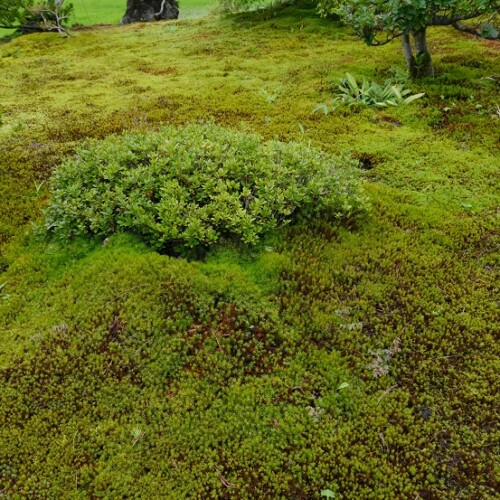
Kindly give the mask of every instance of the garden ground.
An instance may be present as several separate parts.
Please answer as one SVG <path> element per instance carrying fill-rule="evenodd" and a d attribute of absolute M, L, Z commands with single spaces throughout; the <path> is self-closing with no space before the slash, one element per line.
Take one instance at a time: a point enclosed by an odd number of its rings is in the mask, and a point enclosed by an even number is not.
<path fill-rule="evenodd" d="M 297 6 L 238 15 L 76 31 L 70 39 L 39 33 L 0 44 L 1 125 L 0 130 L 0 326 L 1 332 L 0 491 L 11 498 L 159 497 L 302 498 L 316 498 L 326 488 L 343 498 L 499 498 L 499 413 L 498 290 L 498 141 L 499 135 L 498 42 L 480 41 L 444 28 L 430 31 L 438 79 L 406 83 L 399 44 L 369 49 L 334 21 L 319 19 L 311 8 Z M 199 261 L 158 254 L 133 235 L 114 234 L 104 241 L 84 238 L 64 244 L 44 234 L 42 209 L 47 205 L 51 172 L 85 140 L 128 130 L 153 131 L 163 123 L 178 125 L 209 121 L 271 139 L 296 140 L 359 159 L 373 207 L 371 216 L 348 228 L 326 218 L 281 229 L 253 249 L 227 243 L 211 250 Z M 376 81 L 397 80 L 427 96 L 408 107 L 381 110 L 337 111 L 326 116 L 310 113 L 317 103 L 331 99 L 332 85 L 347 72 Z"/>

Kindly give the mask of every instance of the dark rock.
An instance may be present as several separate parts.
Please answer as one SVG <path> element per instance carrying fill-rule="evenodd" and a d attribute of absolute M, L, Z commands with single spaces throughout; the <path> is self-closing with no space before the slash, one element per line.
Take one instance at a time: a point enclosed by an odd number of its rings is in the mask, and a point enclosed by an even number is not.
<path fill-rule="evenodd" d="M 127 0 L 127 10 L 121 22 L 122 24 L 126 24 L 136 22 L 147 22 L 165 19 L 177 19 L 179 14 L 178 4 L 177 0 Z"/>

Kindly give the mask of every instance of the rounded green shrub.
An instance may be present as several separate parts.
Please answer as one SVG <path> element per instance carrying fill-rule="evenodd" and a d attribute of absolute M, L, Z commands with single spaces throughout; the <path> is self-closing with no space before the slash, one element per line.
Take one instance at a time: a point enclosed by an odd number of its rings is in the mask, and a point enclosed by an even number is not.
<path fill-rule="evenodd" d="M 77 151 L 77 155 L 57 168 L 52 179 L 52 197 L 46 213 L 46 227 L 64 239 L 83 234 L 106 236 L 117 231 L 129 231 L 139 234 L 155 247 L 209 245 L 223 238 L 234 238 L 248 244 L 254 244 L 262 234 L 299 216 L 310 217 L 327 212 L 337 218 L 350 218 L 366 210 L 367 204 L 354 161 L 329 156 L 319 150 L 297 143 L 266 142 L 259 136 L 228 130 L 210 123 L 202 125 L 190 125 L 182 128 L 166 127 L 155 133 L 133 133 L 111 136 L 100 142 L 88 143 Z"/>

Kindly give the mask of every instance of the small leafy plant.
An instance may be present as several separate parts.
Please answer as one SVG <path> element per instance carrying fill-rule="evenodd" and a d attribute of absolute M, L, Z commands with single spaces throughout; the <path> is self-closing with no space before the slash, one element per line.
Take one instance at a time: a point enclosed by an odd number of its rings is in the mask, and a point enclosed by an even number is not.
<path fill-rule="evenodd" d="M 298 215 L 307 218 L 328 212 L 336 218 L 350 218 L 367 209 L 367 200 L 363 194 L 355 161 L 328 156 L 319 150 L 298 143 L 264 142 L 260 136 L 233 131 L 211 124 L 181 127 L 167 127 L 156 133 L 134 133 L 108 137 L 105 141 L 89 143 L 78 151 L 76 156 L 57 168 L 52 180 L 52 197 L 46 213 L 46 227 L 64 240 L 83 234 L 105 237 L 117 231 L 129 231 L 140 235 L 155 248 L 208 246 L 224 238 L 232 238 L 252 245 L 266 232 L 290 221 Z"/>
<path fill-rule="evenodd" d="M 331 105 L 323 104 L 319 104 L 314 110 L 314 112 L 322 111 L 326 116 L 330 110 L 335 111 L 339 106 L 354 107 L 365 107 L 384 108 L 392 106 L 406 105 L 422 97 L 424 93 L 415 94 L 411 95 L 411 91 L 405 88 L 400 84 L 395 85 L 390 83 L 382 86 L 374 82 L 369 82 L 365 77 L 360 85 L 351 74 L 346 73 L 346 78 L 341 78 L 339 84 L 336 85 L 336 97 L 331 101 Z"/>

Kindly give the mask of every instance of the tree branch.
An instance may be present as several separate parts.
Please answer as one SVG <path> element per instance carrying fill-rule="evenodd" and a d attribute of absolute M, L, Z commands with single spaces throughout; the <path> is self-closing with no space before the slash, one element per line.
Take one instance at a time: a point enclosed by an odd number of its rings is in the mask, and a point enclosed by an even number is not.
<path fill-rule="evenodd" d="M 429 23 L 430 26 L 445 26 L 452 25 L 461 21 L 472 19 L 480 16 L 485 13 L 480 11 L 475 11 L 475 12 L 464 15 L 439 16 L 435 16 Z"/>
<path fill-rule="evenodd" d="M 387 44 L 391 42 L 395 39 L 400 37 L 404 35 L 404 33 L 402 32 L 397 32 L 393 33 L 387 34 L 386 39 L 382 41 L 380 41 L 375 38 L 368 44 L 371 46 L 382 46 Z"/>
<path fill-rule="evenodd" d="M 452 24 L 453 27 L 459 31 L 468 33 L 478 37 L 490 40 L 498 40 L 500 36 L 483 35 L 483 33 L 476 28 L 467 26 L 457 22 Z"/>

